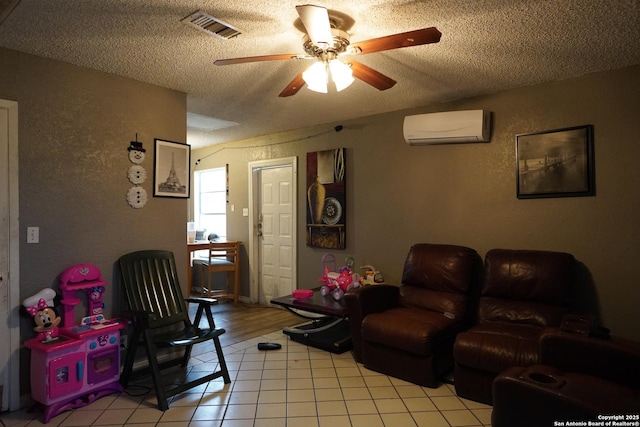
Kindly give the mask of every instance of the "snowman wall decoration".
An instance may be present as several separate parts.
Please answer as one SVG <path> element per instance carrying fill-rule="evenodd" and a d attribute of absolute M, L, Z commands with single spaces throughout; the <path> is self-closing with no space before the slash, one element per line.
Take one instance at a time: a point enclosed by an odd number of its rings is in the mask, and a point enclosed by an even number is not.
<path fill-rule="evenodd" d="M 127 193 L 127 201 L 130 206 L 136 209 L 142 208 L 146 204 L 148 197 L 145 189 L 139 185 L 146 181 L 147 175 L 146 170 L 140 165 L 144 160 L 146 151 L 142 146 L 142 142 L 137 142 L 137 134 L 136 136 L 136 141 L 132 141 L 128 147 L 129 155 L 129 160 L 134 164 L 129 169 L 127 174 L 129 180 L 134 186 L 129 189 Z"/>
<path fill-rule="evenodd" d="M 138 165 L 143 162 L 145 158 L 145 154 L 146 150 L 142 146 L 142 142 L 132 141 L 128 147 L 129 155 L 129 160 L 133 163 Z"/>

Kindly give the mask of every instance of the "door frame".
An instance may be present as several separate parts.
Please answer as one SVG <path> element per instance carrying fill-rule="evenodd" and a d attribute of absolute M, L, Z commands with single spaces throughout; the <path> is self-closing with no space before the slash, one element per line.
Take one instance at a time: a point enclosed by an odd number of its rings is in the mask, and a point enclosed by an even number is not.
<path fill-rule="evenodd" d="M 3 375 L 2 382 L 7 381 L 4 385 L 4 392 L 8 401 L 3 401 L 2 411 L 6 408 L 11 411 L 20 409 L 19 359 L 20 339 L 20 319 L 19 312 L 21 304 L 20 300 L 19 273 L 20 269 L 19 258 L 19 219 L 18 150 L 18 102 L 0 99 L 0 108 L 8 110 L 8 149 L 7 153 L 8 171 L 8 199 L 9 203 L 8 241 L 8 271 L 5 278 L 8 288 L 8 298 L 9 324 L 8 328 L 9 336 L 9 359 L 6 371 Z"/>
<path fill-rule="evenodd" d="M 266 160 L 262 160 L 249 162 L 248 172 L 249 192 L 249 257 L 250 295 L 250 303 L 257 303 L 259 300 L 259 285 L 260 281 L 259 270 L 260 263 L 259 254 L 259 243 L 257 233 L 258 215 L 260 211 L 260 201 L 261 191 L 259 177 L 259 172 L 264 169 L 270 168 L 291 167 L 292 173 L 292 222 L 293 260 L 292 279 L 293 283 L 297 283 L 297 183 L 298 179 L 297 168 L 297 156 L 283 158 Z"/>

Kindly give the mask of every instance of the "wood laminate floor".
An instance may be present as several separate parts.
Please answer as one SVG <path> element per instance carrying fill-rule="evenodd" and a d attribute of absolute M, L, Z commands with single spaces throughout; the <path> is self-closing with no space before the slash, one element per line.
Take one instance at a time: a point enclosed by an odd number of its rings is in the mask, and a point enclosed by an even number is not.
<path fill-rule="evenodd" d="M 227 332 L 221 336 L 221 343 L 225 346 L 240 342 L 246 341 L 278 330 L 304 322 L 305 320 L 285 309 L 268 306 L 239 303 L 236 305 L 230 302 L 221 302 L 213 307 L 212 310 L 217 327 L 223 327 Z M 195 306 L 190 309 L 195 311 Z"/>

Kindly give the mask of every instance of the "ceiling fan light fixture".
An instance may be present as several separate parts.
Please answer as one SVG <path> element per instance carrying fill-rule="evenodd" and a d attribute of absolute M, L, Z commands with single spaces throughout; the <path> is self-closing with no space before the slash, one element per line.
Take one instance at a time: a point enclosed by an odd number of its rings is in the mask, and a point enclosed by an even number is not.
<path fill-rule="evenodd" d="M 327 93 L 328 79 L 327 67 L 325 62 L 317 61 L 310 67 L 306 71 L 302 73 L 302 77 L 305 82 L 310 90 L 317 92 L 323 93 Z"/>
<path fill-rule="evenodd" d="M 329 62 L 329 68 L 331 73 L 332 79 L 336 86 L 336 90 L 339 92 L 348 87 L 353 83 L 354 79 L 352 75 L 352 71 L 350 67 L 344 63 L 338 60 L 333 60 Z"/>
<path fill-rule="evenodd" d="M 343 90 L 352 84 L 354 80 L 351 69 L 347 64 L 335 59 L 327 62 L 323 61 L 317 61 L 301 75 L 310 90 L 321 93 L 328 93 L 328 80 L 330 74 L 338 92 Z"/>

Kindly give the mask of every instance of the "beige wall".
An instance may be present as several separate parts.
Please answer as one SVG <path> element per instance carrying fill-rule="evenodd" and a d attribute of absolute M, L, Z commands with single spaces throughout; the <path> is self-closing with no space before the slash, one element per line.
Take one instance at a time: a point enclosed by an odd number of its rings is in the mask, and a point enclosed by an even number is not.
<path fill-rule="evenodd" d="M 230 164 L 230 203 L 236 206 L 235 212 L 229 212 L 228 236 L 248 242 L 248 218 L 242 216 L 242 207 L 248 207 L 248 161 L 291 156 L 298 156 L 298 264 L 299 288 L 310 288 L 318 285 L 321 257 L 326 251 L 305 246 L 305 161 L 307 152 L 342 147 L 347 147 L 347 249 L 336 253 L 338 260 L 353 255 L 357 266 L 370 261 L 383 272 L 388 282 L 398 283 L 406 254 L 411 244 L 417 242 L 451 243 L 473 247 L 483 256 L 491 248 L 537 249 L 571 252 L 584 266 L 586 286 L 579 297 L 582 307 L 596 299 L 603 323 L 618 335 L 640 339 L 635 315 L 640 303 L 637 262 L 640 258 L 640 186 L 638 124 L 640 113 L 640 66 L 600 73 L 569 80 L 516 89 L 491 95 L 386 114 L 237 142 L 194 151 L 193 160 L 210 155 L 197 166 L 198 170 Z M 515 135 L 593 123 L 595 130 L 596 197 L 517 200 L 515 181 Z M 490 143 L 440 146 L 409 146 L 403 141 L 402 124 L 404 115 L 462 109 L 485 109 L 493 112 L 493 135 Z M 242 295 L 249 295 L 248 274 L 245 270 L 242 281 Z M 345 126 L 338 134 L 331 129 L 339 123 Z"/>
<path fill-rule="evenodd" d="M 353 255 L 358 266 L 368 260 L 382 270 L 388 281 L 397 284 L 409 245 L 416 242 L 438 242 L 468 245 L 482 254 L 494 247 L 560 250 L 573 253 L 591 274 L 604 323 L 619 335 L 640 339 L 634 314 L 640 304 L 636 263 L 640 258 L 640 172 L 636 164 L 640 156 L 637 127 L 640 110 L 640 66 L 475 98 L 278 134 L 194 151 L 193 161 L 215 152 L 199 164 L 198 170 L 230 164 L 230 201 L 237 209 L 229 213 L 229 236 L 249 242 L 248 219 L 242 216 L 242 207 L 248 207 L 248 161 L 298 156 L 298 268 L 300 288 L 316 287 L 321 257 L 327 251 L 305 247 L 305 153 L 339 147 L 347 147 L 348 234 L 346 251 L 335 251 L 338 259 Z M 153 137 L 183 142 L 186 137 L 186 94 L 106 74 L 0 48 L 0 98 L 19 101 L 20 207 L 20 283 L 22 299 L 49 285 L 57 289 L 57 275 L 69 265 L 83 263 L 97 264 L 109 284 L 115 284 L 114 263 L 121 254 L 138 249 L 160 248 L 174 251 L 178 264 L 186 263 L 184 248 L 187 201 L 152 197 L 142 210 L 131 209 L 126 202 L 129 142 L 137 136 L 148 152 L 143 164 L 150 177 L 142 186 L 152 195 Z M 595 129 L 597 197 L 519 200 L 515 196 L 515 134 L 593 123 Z M 483 108 L 495 113 L 492 143 L 410 148 L 402 139 L 402 118 L 409 113 Z M 105 297 L 108 313 L 119 311 L 121 301 L 115 285 Z M 26 226 L 40 226 L 40 244 L 26 244 Z M 23 318 L 22 337 L 32 336 L 30 319 Z M 244 270 L 242 295 L 249 295 L 248 272 Z M 336 124 L 345 125 L 340 133 L 332 131 Z M 185 271 L 180 272 L 182 283 L 186 283 Z M 20 376 L 28 382 L 27 372 Z"/>
<path fill-rule="evenodd" d="M 182 142 L 186 141 L 186 94 L 111 75 L 0 48 L 0 98 L 19 102 L 20 296 L 25 298 L 45 287 L 58 288 L 57 276 L 68 266 L 83 263 L 96 264 L 109 284 L 105 296 L 106 312 L 117 314 L 121 311 L 120 295 L 114 274 L 115 262 L 120 255 L 134 250 L 156 248 L 174 250 L 178 264 L 185 265 L 187 256 L 184 250 L 187 204 L 185 199 L 152 198 L 154 149 L 153 141 L 155 137 Z M 141 209 L 132 209 L 126 202 L 127 190 L 133 185 L 127 180 L 129 142 L 136 139 L 136 132 L 146 151 L 146 158 L 142 165 L 148 173 L 147 181 L 142 185 L 150 196 L 147 205 Z M 40 244 L 26 244 L 26 226 L 40 226 Z M 33 336 L 31 320 L 23 316 L 21 324 L 21 336 L 26 339 Z M 25 351 L 22 358 L 23 372 L 21 376 L 24 390 L 28 381 L 28 359 Z M 186 283 L 186 268 L 180 276 Z"/>

